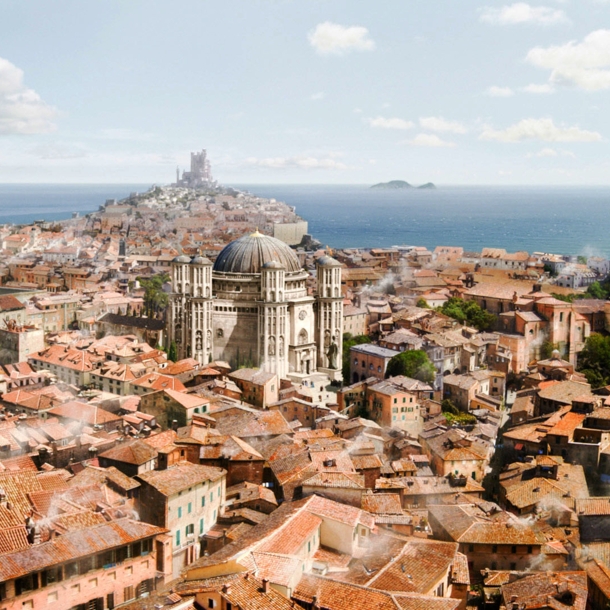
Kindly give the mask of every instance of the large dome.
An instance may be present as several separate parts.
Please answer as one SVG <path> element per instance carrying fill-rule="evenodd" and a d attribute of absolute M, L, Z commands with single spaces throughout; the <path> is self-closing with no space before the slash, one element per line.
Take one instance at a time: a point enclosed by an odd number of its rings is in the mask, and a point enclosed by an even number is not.
<path fill-rule="evenodd" d="M 285 243 L 275 238 L 256 232 L 250 235 L 244 236 L 228 244 L 219 254 L 214 264 L 213 270 L 218 272 L 233 273 L 260 273 L 263 265 L 272 261 L 276 261 L 289 272 L 297 272 L 301 270 L 301 266 L 295 252 Z"/>

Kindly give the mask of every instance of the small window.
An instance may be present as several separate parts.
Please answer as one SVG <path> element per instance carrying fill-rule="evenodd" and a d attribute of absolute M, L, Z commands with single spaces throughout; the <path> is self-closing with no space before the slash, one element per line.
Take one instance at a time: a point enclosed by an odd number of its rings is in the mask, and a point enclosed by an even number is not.
<path fill-rule="evenodd" d="M 511 552 L 512 554 L 516 554 L 517 553 L 517 549 L 516 545 L 512 545 L 511 548 Z"/>
<path fill-rule="evenodd" d="M 494 544 L 493 546 L 492 544 L 492 553 L 494 553 L 494 554 L 498 552 L 498 545 Z"/>

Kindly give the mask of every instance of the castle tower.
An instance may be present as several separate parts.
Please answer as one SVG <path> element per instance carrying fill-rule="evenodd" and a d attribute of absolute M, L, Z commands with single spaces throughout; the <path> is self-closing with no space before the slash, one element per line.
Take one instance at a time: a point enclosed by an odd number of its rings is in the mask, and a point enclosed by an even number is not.
<path fill-rule="evenodd" d="M 261 269 L 261 298 L 262 302 L 259 306 L 259 360 L 262 368 L 268 372 L 276 373 L 280 379 L 286 377 L 288 372 L 287 342 L 287 304 L 285 300 L 285 268 L 278 262 L 274 260 L 264 264 Z"/>
<path fill-rule="evenodd" d="M 316 325 L 316 341 L 318 349 L 317 362 L 318 370 L 325 373 L 332 381 L 340 381 L 342 376 L 343 297 L 341 291 L 341 264 L 330 256 L 322 256 L 316 261 L 317 279 L 317 287 L 316 304 L 317 308 Z"/>

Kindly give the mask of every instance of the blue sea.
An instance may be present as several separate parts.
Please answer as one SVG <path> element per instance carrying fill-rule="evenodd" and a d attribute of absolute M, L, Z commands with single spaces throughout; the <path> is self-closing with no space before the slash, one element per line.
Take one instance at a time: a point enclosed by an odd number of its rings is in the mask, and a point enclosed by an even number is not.
<path fill-rule="evenodd" d="M 493 186 L 440 186 L 435 190 L 403 190 L 395 191 L 371 189 L 366 185 L 243 185 L 233 185 L 263 197 L 279 199 L 296 208 L 297 213 L 309 222 L 309 232 L 318 240 L 333 247 L 385 247 L 395 245 L 419 245 L 433 248 L 438 245 L 462 246 L 465 250 L 478 251 L 483 247 L 500 247 L 512 251 L 522 250 L 560 253 L 610 256 L 610 187 L 515 187 Z M 72 212 L 86 213 L 96 210 L 108 199 L 120 199 L 135 191 L 146 191 L 150 185 L 137 184 L 97 185 L 0 185 L 0 223 L 24 223 L 39 219 L 54 220 L 71 217 Z"/>
<path fill-rule="evenodd" d="M 128 196 L 133 192 L 143 192 L 150 188 L 151 184 L 0 184 L 0 224 L 8 223 L 21 224 L 31 223 L 36 220 L 44 220 L 49 221 L 70 218 L 73 212 L 77 212 L 82 215 L 97 210 L 108 199 L 121 199 Z"/>

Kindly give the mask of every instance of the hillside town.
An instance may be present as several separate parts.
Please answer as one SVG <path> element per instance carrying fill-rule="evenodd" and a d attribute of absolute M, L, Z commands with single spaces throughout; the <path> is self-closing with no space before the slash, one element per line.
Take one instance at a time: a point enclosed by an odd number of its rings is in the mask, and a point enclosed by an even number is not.
<path fill-rule="evenodd" d="M 610 362 L 598 344 L 610 336 L 609 259 L 486 248 L 473 253 L 456 246 L 340 249 L 319 245 L 293 207 L 215 184 L 204 152 L 192 155 L 192 168 L 175 183 L 104 203 L 97 212 L 63 221 L 0 226 L 0 609 L 252 610 L 265 608 L 318 610 L 601 609 L 610 605 Z"/>

